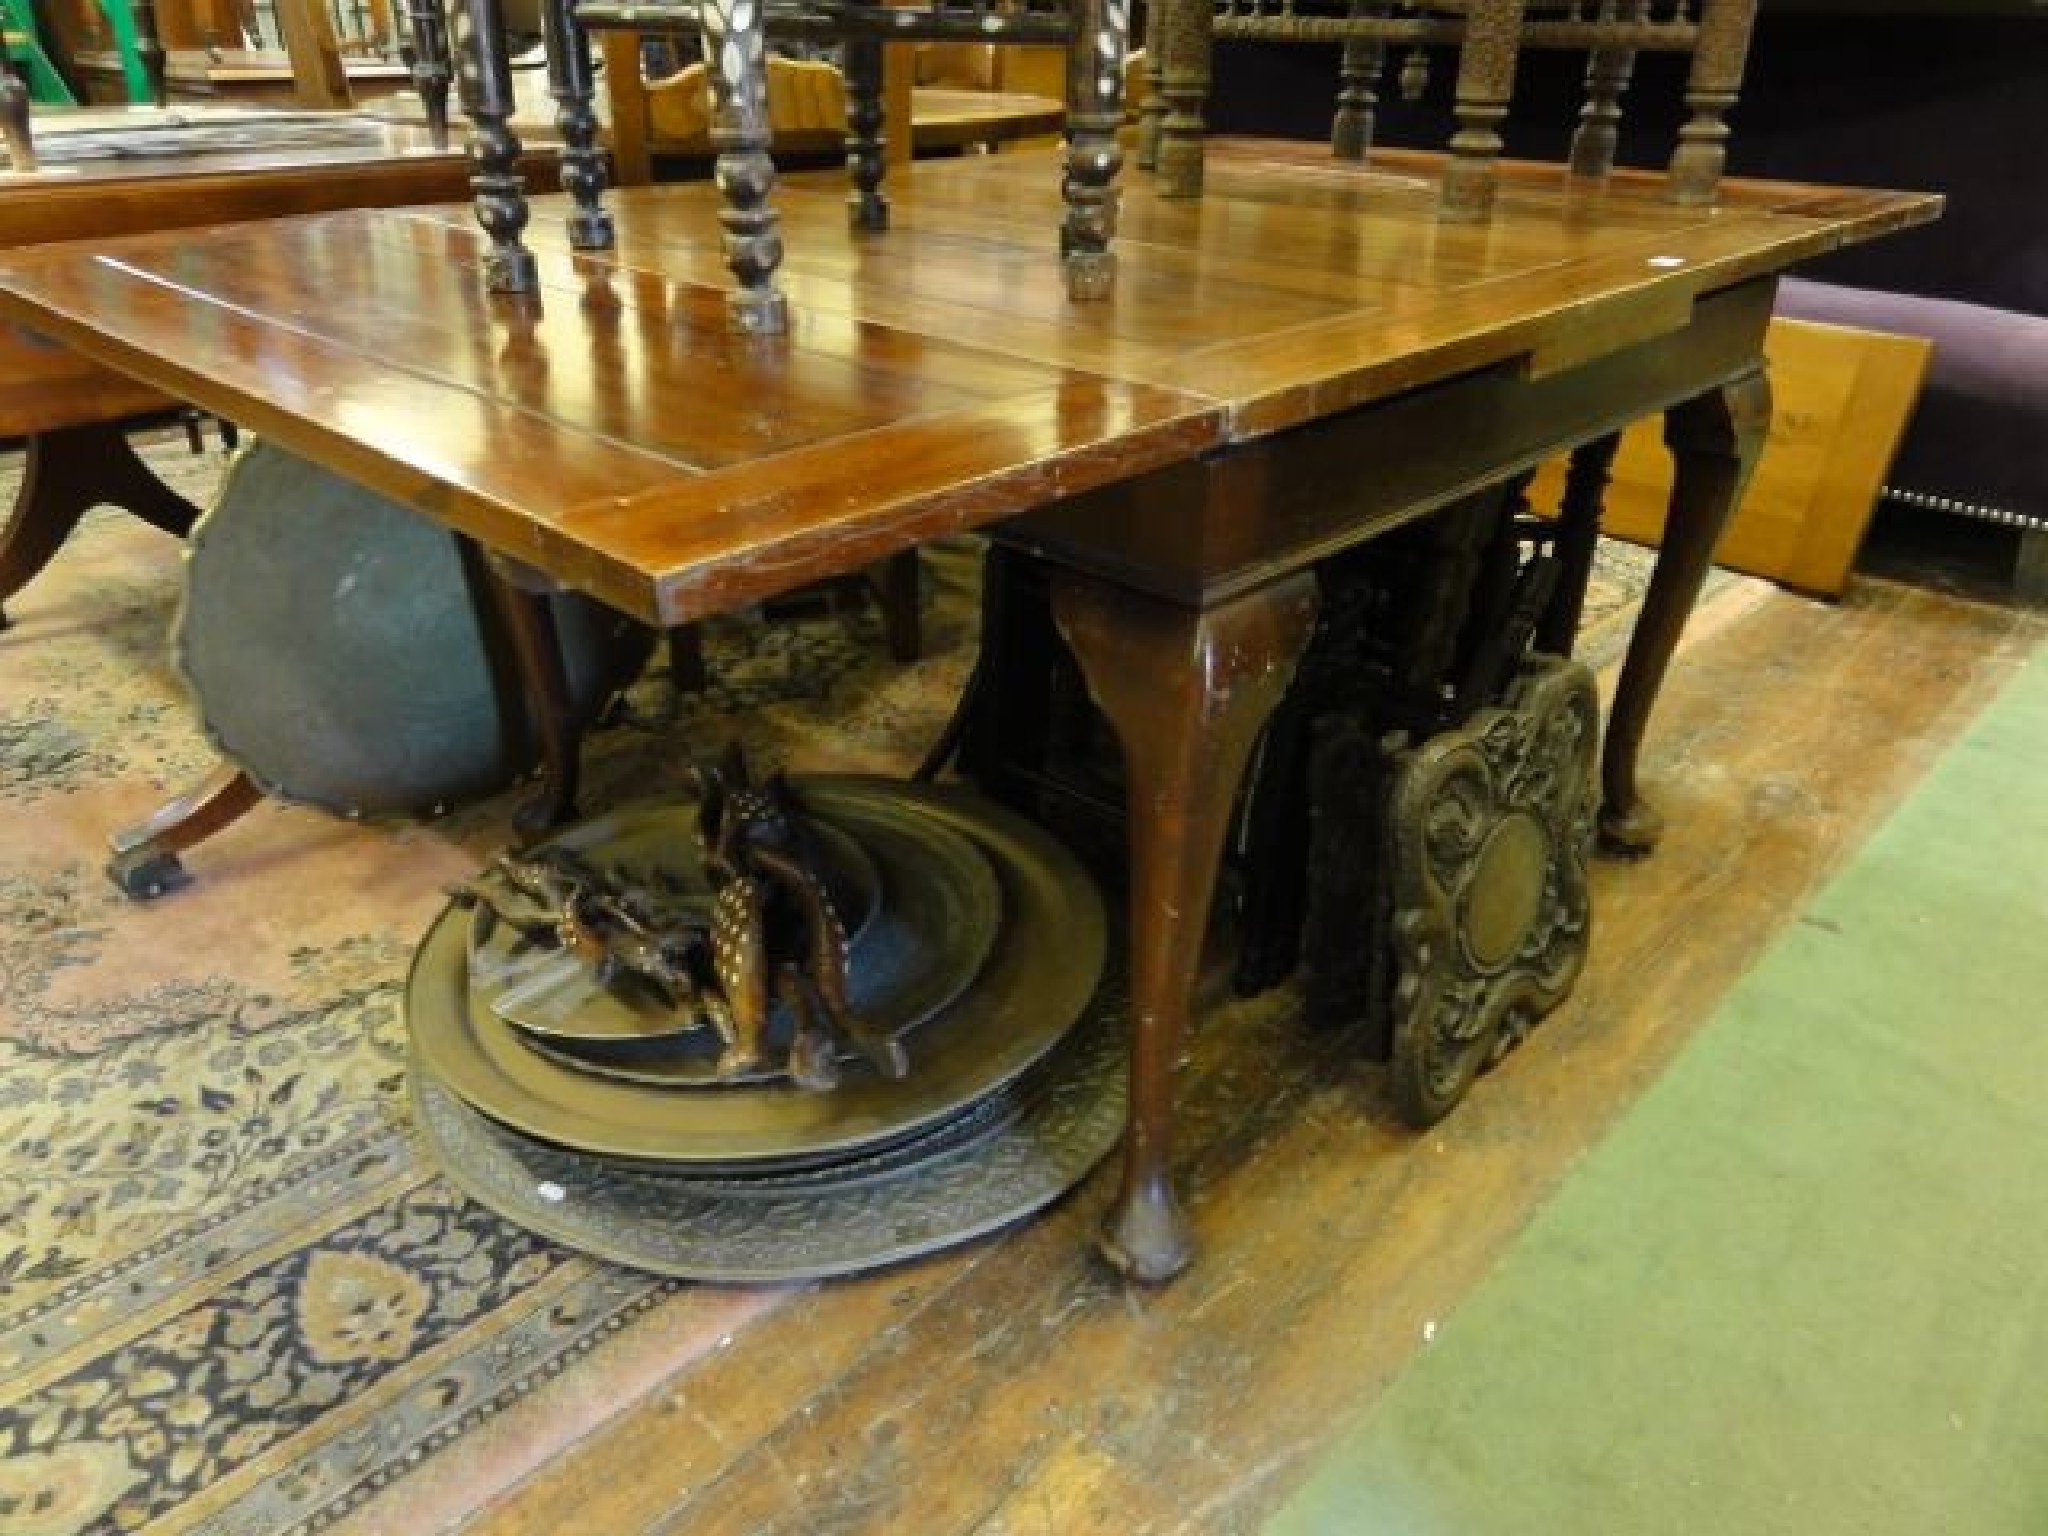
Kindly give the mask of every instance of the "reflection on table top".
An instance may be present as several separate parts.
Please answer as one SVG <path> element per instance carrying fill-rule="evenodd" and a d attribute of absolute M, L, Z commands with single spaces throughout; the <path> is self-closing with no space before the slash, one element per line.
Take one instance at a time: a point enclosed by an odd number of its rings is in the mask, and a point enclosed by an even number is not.
<path fill-rule="evenodd" d="M 715 189 L 687 183 L 614 193 L 618 249 L 595 256 L 569 250 L 563 200 L 536 199 L 530 232 L 544 287 L 527 301 L 485 295 L 477 273 L 484 242 L 468 207 L 352 211 L 191 236 L 161 235 L 0 258 L 0 309 L 647 617 L 671 622 L 747 602 L 812 575 L 1462 374 L 1501 366 L 1538 377 L 1686 326 L 1696 298 L 1842 244 L 1933 217 L 1940 200 L 1921 195 L 1731 181 L 1718 209 L 1684 209 L 1664 200 L 1662 177 L 1621 174 L 1606 188 L 1573 186 L 1558 167 L 1507 166 L 1495 219 L 1486 225 L 1444 225 L 1433 216 L 1433 158 L 1387 154 L 1368 168 L 1331 162 L 1317 146 L 1216 141 L 1203 200 L 1161 200 L 1145 175 L 1126 176 L 1114 298 L 1085 305 L 1067 300 L 1056 255 L 1059 179 L 1053 157 L 1035 153 L 924 162 L 891 177 L 895 227 L 880 236 L 849 231 L 841 175 L 793 176 L 779 193 L 792 324 L 787 338 L 746 338 L 728 330 Z"/>

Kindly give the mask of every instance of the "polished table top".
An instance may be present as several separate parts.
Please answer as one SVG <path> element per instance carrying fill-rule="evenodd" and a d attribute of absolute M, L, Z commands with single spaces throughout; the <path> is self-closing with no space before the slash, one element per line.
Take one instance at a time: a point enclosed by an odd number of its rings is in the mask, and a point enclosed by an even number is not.
<path fill-rule="evenodd" d="M 1716 209 L 1682 209 L 1662 199 L 1662 177 L 1618 175 L 1608 188 L 1573 187 L 1557 167 L 1509 166 L 1492 223 L 1454 226 L 1433 217 L 1433 158 L 1387 154 L 1367 168 L 1333 162 L 1315 145 L 1216 141 L 1203 200 L 1161 200 L 1145 174 L 1126 172 L 1114 298 L 1090 305 L 1067 300 L 1057 258 L 1058 174 L 1046 154 L 920 163 L 891 178 L 895 228 L 878 235 L 849 232 L 839 175 L 792 177 L 779 190 L 792 325 L 786 338 L 747 338 L 728 330 L 715 190 L 705 183 L 615 192 L 616 251 L 572 253 L 561 198 L 536 199 L 529 239 L 540 259 L 542 293 L 524 300 L 485 295 L 476 270 L 484 243 L 467 206 L 368 210 L 0 255 L 0 312 L 242 424 L 648 620 L 671 623 L 733 607 L 907 546 L 1476 370 L 1507 368 L 1537 379 L 1685 326 L 1696 298 L 1842 244 L 1935 217 L 1937 197 L 1730 181 Z"/>

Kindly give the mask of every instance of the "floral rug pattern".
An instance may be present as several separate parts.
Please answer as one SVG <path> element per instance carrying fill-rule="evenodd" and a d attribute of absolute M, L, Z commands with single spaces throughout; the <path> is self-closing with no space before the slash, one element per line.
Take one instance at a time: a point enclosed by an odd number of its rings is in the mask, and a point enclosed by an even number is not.
<path fill-rule="evenodd" d="M 439 1528 L 782 1295 L 707 1290 L 637 1275 L 570 1254 L 467 1203 L 427 1165 L 404 1107 L 402 990 L 411 948 L 447 895 L 509 836 L 510 794 L 423 828 L 347 825 L 306 810 L 267 806 L 185 858 L 196 884 L 154 904 L 127 902 L 100 872 L 105 837 L 204 774 L 213 763 L 163 646 L 180 579 L 178 546 L 120 513 L 99 511 L 8 611 L 14 626 L 0 634 L 0 1530 L 14 1536 L 123 1532 L 259 1533 Z M 926 662 L 889 664 L 873 612 L 714 624 L 706 642 L 713 682 L 657 729 L 613 728 L 593 738 L 583 807 L 590 813 L 679 784 L 685 765 L 739 736 L 760 763 L 900 772 L 936 737 L 971 662 L 975 559 L 967 547 L 927 552 Z M 1617 650 L 1643 561 L 1611 550 L 1589 609 L 1596 652 Z M 223 464 L 167 440 L 150 451 L 163 474 L 203 504 Z M 467 1456 L 440 1505 L 409 1492 L 402 1528 L 379 1514 L 390 1486 L 424 1487 L 459 1445 Z M 635 688 L 635 715 L 661 715 L 666 682 L 651 676 Z M 0 507 L 11 504 L 19 460 L 0 457 Z"/>
<path fill-rule="evenodd" d="M 0 1338 L 0 1531 L 19 1536 L 125 1531 L 305 1532 L 332 1527 L 394 1479 L 664 1311 L 717 1315 L 734 1304 L 574 1256 L 471 1205 L 431 1172 L 409 1127 L 402 1090 L 402 986 L 412 946 L 453 885 L 508 837 L 511 794 L 426 827 L 363 827 L 270 805 L 186 857 L 194 886 L 151 905 L 126 902 L 100 871 L 105 836 L 204 774 L 213 762 L 163 647 L 178 589 L 178 546 L 116 511 L 100 511 L 14 602 L 0 644 Z M 940 730 L 971 657 L 972 558 L 943 552 L 927 564 L 929 661 L 903 670 L 888 664 L 872 612 L 716 625 L 706 644 L 714 682 L 657 731 L 613 728 L 594 739 L 585 802 L 593 812 L 679 781 L 683 764 L 739 734 L 759 760 L 856 769 L 899 768 Z M 208 498 L 222 464 L 166 442 L 151 456 L 196 501 Z M 635 689 L 636 715 L 660 715 L 668 688 L 654 676 Z M 11 504 L 17 461 L 0 460 L 0 505 Z M 702 1347 L 673 1316 L 664 1336 Z"/>

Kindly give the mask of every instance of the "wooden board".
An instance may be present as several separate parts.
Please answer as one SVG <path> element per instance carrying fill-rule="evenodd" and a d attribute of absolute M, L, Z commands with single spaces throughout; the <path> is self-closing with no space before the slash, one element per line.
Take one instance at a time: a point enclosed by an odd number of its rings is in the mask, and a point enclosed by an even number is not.
<path fill-rule="evenodd" d="M 1716 554 L 1718 562 L 1810 594 L 1840 596 L 1922 383 L 1932 345 L 1922 338 L 1782 319 L 1772 321 L 1766 343 L 1776 407 L 1769 440 L 1748 492 Z M 1670 483 L 1670 461 L 1654 418 L 1625 433 L 1606 503 L 1602 529 L 1615 536 L 1651 546 L 1659 542 Z M 1563 483 L 1562 465 L 1550 464 L 1540 474 L 1530 494 L 1539 508 L 1554 508 Z"/>

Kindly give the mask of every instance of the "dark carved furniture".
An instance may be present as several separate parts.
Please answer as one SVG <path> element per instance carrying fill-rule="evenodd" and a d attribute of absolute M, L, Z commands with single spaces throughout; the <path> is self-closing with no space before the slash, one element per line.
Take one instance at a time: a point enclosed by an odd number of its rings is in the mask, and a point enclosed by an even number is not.
<path fill-rule="evenodd" d="M 1123 67 L 1129 24 L 1128 0 L 1032 0 L 1000 5 L 981 0 L 929 0 L 912 6 L 840 0 L 660 0 L 653 4 L 603 0 L 546 0 L 550 91 L 559 104 L 563 186 L 573 200 L 570 235 L 577 250 L 610 249 L 614 228 L 601 203 L 606 178 L 596 140 L 590 31 L 677 32 L 701 36 L 713 93 L 712 131 L 727 261 L 736 284 L 728 298 L 731 323 L 744 333 L 773 334 L 787 329 L 787 307 L 775 281 L 783 256 L 766 94 L 767 34 L 843 41 L 848 93 L 849 218 L 854 228 L 874 232 L 887 226 L 881 96 L 883 42 L 969 40 L 984 43 L 1061 43 L 1070 51 L 1060 248 L 1069 292 L 1076 299 L 1101 298 L 1110 288 Z M 473 124 L 477 218 L 493 243 L 484 276 L 494 292 L 528 293 L 539 284 L 532 257 L 521 241 L 529 214 L 515 163 L 521 145 L 511 126 L 514 102 L 501 0 L 464 0 L 456 13 L 460 99 Z"/>
<path fill-rule="evenodd" d="M 1418 95 L 1428 77 L 1428 47 L 1456 49 L 1455 130 L 1442 173 L 1440 211 L 1448 219 L 1484 219 L 1490 210 L 1503 143 L 1500 130 L 1514 92 L 1518 59 L 1524 50 L 1565 50 L 1586 55 L 1585 99 L 1568 157 L 1572 175 L 1597 180 L 1613 168 L 1625 95 L 1641 53 L 1676 53 L 1691 57 L 1685 96 L 1689 115 L 1670 163 L 1670 193 L 1679 202 L 1712 203 L 1725 162 L 1726 116 L 1737 100 L 1757 0 L 1173 0 L 1150 11 L 1146 36 L 1148 96 L 1137 158 L 1141 167 L 1157 169 L 1167 195 L 1198 196 L 1202 187 L 1202 138 L 1213 42 L 1231 40 L 1335 45 L 1343 48 L 1331 145 L 1338 158 L 1364 160 L 1371 146 L 1381 78 L 1397 56 L 1403 94 Z"/>
<path fill-rule="evenodd" d="M 0 310 L 261 432 L 516 559 L 525 568 L 666 628 L 858 568 L 938 534 L 979 526 L 1046 567 L 1052 613 L 1125 750 L 1134 1078 L 1124 1173 L 1105 1241 L 1130 1274 L 1161 1281 L 1185 1263 L 1192 1240 L 1173 1191 L 1173 1073 L 1239 766 L 1313 638 L 1325 562 L 1650 413 L 1670 413 L 1678 477 L 1673 523 L 1623 677 L 1603 773 L 1609 835 L 1639 843 L 1655 829 L 1636 786 L 1643 723 L 1762 424 L 1760 349 L 1778 272 L 1808 256 L 1934 217 L 1937 198 L 1729 181 L 1712 211 L 1672 203 L 1660 177 L 1618 172 L 1592 207 L 1544 170 L 1507 164 L 1492 227 L 1443 225 L 1419 182 L 1334 166 L 1315 148 L 1216 142 L 1202 217 L 1141 182 L 1125 191 L 1121 279 L 1103 304 L 1074 305 L 1042 252 L 1061 204 L 1046 157 L 1022 154 L 923 164 L 903 179 L 904 218 L 884 254 L 848 225 L 837 180 L 790 178 L 781 207 L 792 228 L 790 331 L 770 342 L 728 326 L 716 190 L 688 184 L 621 191 L 612 255 L 582 249 L 576 200 L 536 201 L 529 235 L 532 293 L 490 302 L 478 280 L 503 254 L 463 209 L 353 212 L 124 245 L 117 260 L 82 250 L 16 253 L 0 261 Z M 1395 168 L 1433 177 L 1436 159 L 1387 157 Z"/>

